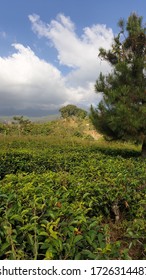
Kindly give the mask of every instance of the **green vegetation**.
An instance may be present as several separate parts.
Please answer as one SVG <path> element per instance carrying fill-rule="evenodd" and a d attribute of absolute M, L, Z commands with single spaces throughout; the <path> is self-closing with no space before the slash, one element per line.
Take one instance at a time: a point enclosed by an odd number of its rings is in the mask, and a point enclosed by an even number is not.
<path fill-rule="evenodd" d="M 98 131 L 113 139 L 120 139 L 127 140 L 131 139 L 143 144 L 142 147 L 142 153 L 143 157 L 146 157 L 146 74 L 146 29 L 142 22 L 142 18 L 133 13 L 129 17 L 127 21 L 121 20 L 119 22 L 120 32 L 114 40 L 111 51 L 100 49 L 100 57 L 110 63 L 112 71 L 106 76 L 101 73 L 95 85 L 95 89 L 97 93 L 103 93 L 103 100 L 101 101 L 96 109 L 91 108 L 91 118 L 94 125 Z"/>
<path fill-rule="evenodd" d="M 140 146 L 135 146 L 131 143 L 107 142 L 101 138 L 97 141 L 85 138 L 83 132 L 87 123 L 75 123 L 70 120 L 62 125 L 62 120 L 39 125 L 39 133 L 42 125 L 43 134 L 38 134 L 37 124 L 30 124 L 33 128 L 30 133 L 23 131 L 19 135 L 17 125 L 13 124 L 9 133 L 1 132 L 0 141 L 0 222 L 0 259 L 45 259 L 49 260 L 60 259 L 64 260 L 71 259 L 146 259 L 146 253 L 146 216 L 145 212 L 146 204 L 146 161 L 140 157 Z M 81 133 L 75 137 L 72 126 L 74 123 L 74 128 Z"/>
<path fill-rule="evenodd" d="M 62 117 L 65 118 L 72 117 L 74 116 L 78 118 L 83 119 L 87 116 L 87 111 L 86 111 L 82 109 L 77 107 L 77 106 L 70 104 L 68 105 L 61 108 L 60 108 L 59 112 L 60 111 Z"/>
<path fill-rule="evenodd" d="M 42 135 L 47 136 L 45 135 L 54 136 L 58 138 L 70 138 L 75 136 L 79 138 L 89 138 L 93 139 L 90 135 L 94 129 L 94 128 L 89 119 L 89 118 L 82 119 L 74 116 L 75 117 L 70 117 L 66 119 L 60 119 L 48 122 L 42 123 L 34 123 L 27 119 L 26 119 L 22 116 L 18 117 L 14 117 L 12 121 L 5 124 L 6 123 L 1 123 L 0 126 L 0 134 L 6 136 L 11 135 L 20 136 L 18 137 L 25 135 L 36 135 L 34 136 Z"/>

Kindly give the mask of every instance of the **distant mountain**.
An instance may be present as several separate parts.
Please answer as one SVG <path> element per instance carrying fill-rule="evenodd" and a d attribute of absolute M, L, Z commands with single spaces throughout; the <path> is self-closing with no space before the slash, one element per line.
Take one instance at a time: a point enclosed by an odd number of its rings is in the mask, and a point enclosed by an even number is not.
<path fill-rule="evenodd" d="M 25 119 L 28 119 L 32 122 L 42 123 L 50 121 L 59 119 L 60 118 L 60 114 L 49 114 L 51 115 L 36 117 L 32 117 L 24 116 Z M 6 122 L 11 122 L 13 121 L 13 117 L 15 116 L 0 116 L 0 121 L 1 123 Z"/>
<path fill-rule="evenodd" d="M 35 108 L 31 107 L 26 109 L 18 109 L 20 108 L 16 109 L 10 107 L 4 108 L 2 108 L 0 106 L 0 117 L 7 116 L 9 117 L 18 115 L 23 116 L 28 116 L 28 118 L 31 117 L 42 117 L 50 115 L 54 115 L 59 114 L 59 109 L 49 110 L 44 109 L 44 110 L 39 108 Z"/>

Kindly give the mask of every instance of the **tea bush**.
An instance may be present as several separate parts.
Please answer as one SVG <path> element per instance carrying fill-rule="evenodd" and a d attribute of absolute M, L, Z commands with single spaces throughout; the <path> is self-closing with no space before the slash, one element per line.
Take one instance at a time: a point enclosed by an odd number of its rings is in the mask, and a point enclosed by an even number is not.
<path fill-rule="evenodd" d="M 0 161 L 0 222 L 1 226 L 0 231 L 0 259 L 7 259 L 90 259 L 145 259 L 146 235 L 146 218 L 146 164 L 145 160 L 140 158 L 138 150 L 125 147 L 122 150 L 120 144 L 116 144 L 112 147 L 105 146 L 105 143 L 95 143 L 83 140 L 71 142 L 64 141 L 60 142 L 54 141 L 48 138 L 8 138 L 1 142 Z M 119 214 L 119 220 L 116 222 L 116 216 L 112 206 L 116 203 Z"/>

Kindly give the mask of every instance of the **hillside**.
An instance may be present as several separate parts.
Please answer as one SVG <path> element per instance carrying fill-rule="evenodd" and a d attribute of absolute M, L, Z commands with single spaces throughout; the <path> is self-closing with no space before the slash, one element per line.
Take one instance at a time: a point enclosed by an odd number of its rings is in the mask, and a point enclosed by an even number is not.
<path fill-rule="evenodd" d="M 101 136 L 100 134 L 96 132 L 89 119 L 88 118 L 83 120 L 82 120 L 75 118 L 70 118 L 66 119 L 60 119 L 51 123 L 52 128 L 52 132 L 54 132 L 54 135 L 62 137 L 74 137 L 85 138 L 93 140 L 94 139 L 96 140 L 100 138 Z"/>
<path fill-rule="evenodd" d="M 101 136 L 100 134 L 96 132 L 89 119 L 90 118 L 80 119 L 75 117 L 69 118 L 64 119 L 60 118 L 53 120 L 48 121 L 46 117 L 46 119 L 36 120 L 34 123 L 32 119 L 29 119 L 29 120 L 24 117 L 24 118 L 21 122 L 19 121 L 15 121 L 12 119 L 8 121 L 5 121 L 5 123 L 1 123 L 0 128 L 0 133 L 5 135 L 47 135 L 54 136 L 57 138 L 69 138 L 74 137 L 93 140 L 97 140 L 102 137 Z"/>

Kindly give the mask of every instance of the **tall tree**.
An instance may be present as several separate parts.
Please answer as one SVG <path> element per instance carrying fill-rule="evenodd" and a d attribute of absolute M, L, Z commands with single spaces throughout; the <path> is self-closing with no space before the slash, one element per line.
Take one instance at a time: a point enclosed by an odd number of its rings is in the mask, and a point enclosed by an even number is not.
<path fill-rule="evenodd" d="M 104 94 L 102 100 L 96 108 L 91 107 L 90 117 L 96 129 L 105 135 L 115 139 L 121 139 L 126 140 L 131 139 L 142 143 L 142 155 L 146 157 L 146 29 L 143 24 L 143 19 L 133 12 L 125 22 L 122 18 L 118 24 L 120 28 L 120 32 L 114 39 L 113 44 L 108 52 L 101 47 L 99 51 L 99 56 L 103 59 L 109 62 L 112 68 L 111 73 L 105 76 L 101 73 L 95 85 L 95 92 Z"/>

